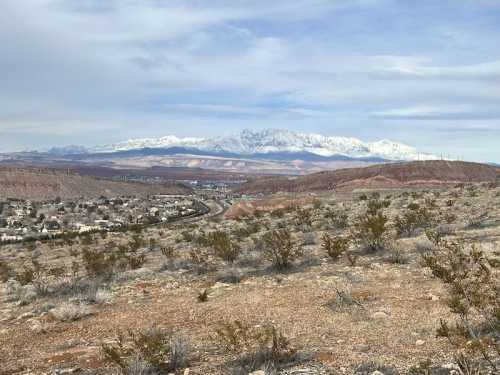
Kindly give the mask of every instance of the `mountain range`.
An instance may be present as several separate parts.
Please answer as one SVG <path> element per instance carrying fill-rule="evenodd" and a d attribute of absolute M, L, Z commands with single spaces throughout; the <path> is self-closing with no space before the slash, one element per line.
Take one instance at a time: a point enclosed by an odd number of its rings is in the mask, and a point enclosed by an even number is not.
<path fill-rule="evenodd" d="M 49 153 L 59 155 L 83 155 L 94 154 L 98 156 L 113 154 L 117 156 L 152 156 L 181 154 L 252 159 L 321 161 L 332 160 L 355 160 L 373 162 L 394 161 L 431 160 L 439 159 L 435 155 L 420 152 L 414 147 L 388 140 L 382 140 L 374 142 L 364 142 L 356 138 L 328 136 L 318 134 L 298 133 L 288 130 L 266 129 L 260 131 L 244 130 L 237 134 L 231 136 L 198 138 L 189 137 L 181 138 L 171 135 L 158 138 L 152 138 L 132 139 L 124 142 L 87 148 L 80 146 L 71 146 L 60 148 L 52 148 Z"/>

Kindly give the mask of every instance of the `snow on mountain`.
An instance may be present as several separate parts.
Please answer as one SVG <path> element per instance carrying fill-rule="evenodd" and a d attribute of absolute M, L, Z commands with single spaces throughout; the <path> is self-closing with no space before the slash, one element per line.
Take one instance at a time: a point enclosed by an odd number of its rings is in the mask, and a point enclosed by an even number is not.
<path fill-rule="evenodd" d="M 328 136 L 317 134 L 298 133 L 287 130 L 266 129 L 260 131 L 244 130 L 238 134 L 226 137 L 200 138 L 179 138 L 175 136 L 168 136 L 157 138 L 134 139 L 112 145 L 100 146 L 91 149 L 92 152 L 111 152 L 131 150 L 146 148 L 160 148 L 181 147 L 196 150 L 215 152 L 228 152 L 248 156 L 254 154 L 306 152 L 327 157 L 336 155 L 340 155 L 355 158 L 381 158 L 391 160 L 427 160 L 438 159 L 436 156 L 419 152 L 413 147 L 388 140 L 383 140 L 375 142 L 363 142 L 357 138 Z"/>

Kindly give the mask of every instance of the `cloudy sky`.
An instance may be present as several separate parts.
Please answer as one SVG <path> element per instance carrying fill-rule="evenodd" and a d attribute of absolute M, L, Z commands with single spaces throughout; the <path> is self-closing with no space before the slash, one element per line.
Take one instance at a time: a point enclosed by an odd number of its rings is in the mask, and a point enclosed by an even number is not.
<path fill-rule="evenodd" d="M 0 7 L 0 152 L 68 144 L 102 144 L 138 137 L 227 135 L 243 129 L 279 128 L 330 135 L 353 136 L 368 141 L 386 138 L 415 146 L 423 151 L 480 161 L 500 161 L 500 0 L 293 0 L 2 0 Z"/>

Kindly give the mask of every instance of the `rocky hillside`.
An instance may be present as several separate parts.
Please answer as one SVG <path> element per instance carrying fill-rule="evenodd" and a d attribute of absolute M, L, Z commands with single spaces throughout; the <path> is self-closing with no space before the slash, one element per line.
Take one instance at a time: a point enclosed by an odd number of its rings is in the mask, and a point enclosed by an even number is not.
<path fill-rule="evenodd" d="M 100 179 L 48 169 L 6 168 L 0 168 L 0 199 L 11 198 L 39 200 L 48 199 L 52 199 L 56 197 L 67 198 L 78 197 L 82 196 L 87 197 L 95 197 L 103 195 L 111 196 L 126 195 L 133 195 L 142 196 L 150 194 L 188 194 L 190 189 L 181 185 L 173 184 L 148 184 L 132 182 L 121 182 L 104 179 Z"/>
<path fill-rule="evenodd" d="M 475 182 L 496 182 L 500 175 L 500 168 L 488 165 L 476 163 L 453 161 L 421 161 L 417 162 L 386 164 L 375 165 L 363 168 L 352 168 L 321 172 L 295 178 L 277 177 L 257 178 L 240 186 L 237 192 L 253 194 L 259 193 L 290 192 L 321 191 L 334 189 L 373 188 L 400 188 L 420 186 L 427 187 Z"/>

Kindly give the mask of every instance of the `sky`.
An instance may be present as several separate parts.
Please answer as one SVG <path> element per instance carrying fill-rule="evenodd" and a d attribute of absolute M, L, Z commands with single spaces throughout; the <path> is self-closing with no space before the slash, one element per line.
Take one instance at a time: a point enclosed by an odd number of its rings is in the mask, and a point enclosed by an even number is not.
<path fill-rule="evenodd" d="M 0 7 L 0 152 L 42 148 L 72 144 L 89 145 L 112 143 L 129 139 L 170 135 L 185 136 L 229 135 L 247 129 L 277 128 L 335 136 L 350 136 L 366 141 L 389 139 L 417 147 L 421 151 L 466 160 L 500 162 L 500 0 L 251 0 L 2 0 Z"/>

